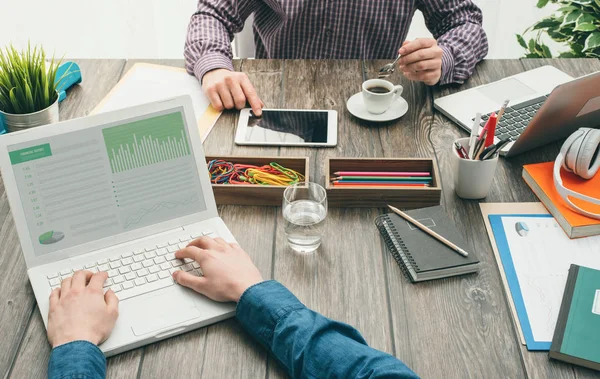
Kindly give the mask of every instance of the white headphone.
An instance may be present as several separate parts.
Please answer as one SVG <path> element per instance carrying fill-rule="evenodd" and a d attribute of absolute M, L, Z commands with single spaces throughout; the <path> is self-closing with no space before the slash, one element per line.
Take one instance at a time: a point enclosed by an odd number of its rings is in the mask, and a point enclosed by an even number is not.
<path fill-rule="evenodd" d="M 571 190 L 564 187 L 560 174 L 561 166 L 567 171 L 573 173 L 584 179 L 590 179 L 600 170 L 600 129 L 580 128 L 569 137 L 564 143 L 555 161 L 554 170 L 554 183 L 557 190 L 562 199 L 575 211 L 579 213 L 595 219 L 600 219 L 600 214 L 592 213 L 582 209 L 573 203 L 569 198 L 569 196 L 583 200 L 593 204 L 600 205 L 600 199 L 584 195 Z M 600 193 L 600 187 L 597 192 Z"/>

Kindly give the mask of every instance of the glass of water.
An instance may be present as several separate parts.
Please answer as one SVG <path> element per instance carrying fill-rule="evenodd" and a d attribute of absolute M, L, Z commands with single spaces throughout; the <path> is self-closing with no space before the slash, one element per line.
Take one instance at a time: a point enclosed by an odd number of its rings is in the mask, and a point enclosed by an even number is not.
<path fill-rule="evenodd" d="M 283 200 L 283 214 L 285 221 L 285 232 L 289 243 L 292 249 L 297 252 L 306 254 L 314 252 L 320 246 L 322 236 L 324 232 L 324 225 L 327 212 L 327 198 L 325 189 L 321 186 L 315 183 L 309 183 L 301 182 L 289 187 L 284 191 Z"/>

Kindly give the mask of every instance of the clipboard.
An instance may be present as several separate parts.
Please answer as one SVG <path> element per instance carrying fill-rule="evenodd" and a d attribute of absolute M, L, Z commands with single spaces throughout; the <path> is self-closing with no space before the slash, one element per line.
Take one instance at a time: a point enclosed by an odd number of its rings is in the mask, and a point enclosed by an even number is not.
<path fill-rule="evenodd" d="M 202 142 L 204 142 L 222 113 L 214 109 L 205 95 L 198 80 L 193 76 L 188 74 L 186 69 L 145 63 L 136 63 L 132 67 L 93 110 L 91 114 L 100 113 L 151 102 L 159 101 L 168 98 L 187 94 L 191 96 Z"/>
<path fill-rule="evenodd" d="M 532 202 L 530 203 L 480 203 L 480 207 L 483 217 L 487 233 L 490 240 L 496 261 L 505 291 L 512 316 L 513 324 L 517 332 L 522 345 L 527 345 L 525 337 L 519 321 L 518 313 L 511 292 L 507 278 L 505 269 L 503 265 L 488 215 L 499 214 L 518 214 L 522 215 L 527 214 L 550 214 L 541 202 Z"/>

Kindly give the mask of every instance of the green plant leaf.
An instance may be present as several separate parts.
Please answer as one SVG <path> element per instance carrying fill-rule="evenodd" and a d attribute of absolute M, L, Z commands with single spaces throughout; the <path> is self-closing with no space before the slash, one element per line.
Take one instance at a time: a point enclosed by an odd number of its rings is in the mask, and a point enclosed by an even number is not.
<path fill-rule="evenodd" d="M 29 45 L 22 51 L 18 51 L 12 44 L 0 50 L 0 110 L 17 114 L 35 112 L 46 108 L 56 101 L 57 96 L 55 79 L 57 70 L 61 60 L 57 61 L 53 58 L 50 63 L 46 65 L 46 55 L 42 47 Z"/>
<path fill-rule="evenodd" d="M 592 33 L 586 38 L 584 47 L 582 51 L 585 52 L 590 50 L 595 49 L 600 47 L 600 32 L 596 31 Z"/>
<path fill-rule="evenodd" d="M 600 0 L 594 0 L 596 5 L 596 7 L 600 9 Z"/>
<path fill-rule="evenodd" d="M 548 46 L 543 44 L 541 45 L 542 49 L 544 58 L 552 58 L 552 54 Z"/>
<path fill-rule="evenodd" d="M 527 49 L 527 45 L 524 39 L 521 35 L 517 34 L 516 37 L 518 42 L 523 48 Z"/>
<path fill-rule="evenodd" d="M 592 0 L 570 0 L 570 3 L 578 4 L 583 5 L 588 5 L 592 3 L 594 1 Z"/>
<path fill-rule="evenodd" d="M 547 28 L 560 26 L 563 21 L 564 20 L 553 18 L 555 17 L 549 17 L 541 20 L 536 23 L 532 26 L 532 30 L 535 30 Z"/>
<path fill-rule="evenodd" d="M 578 18 L 583 14 L 583 12 L 579 10 L 578 10 L 567 14 L 564 19 L 562 25 L 561 23 L 562 26 L 570 24 L 575 23 Z"/>
<path fill-rule="evenodd" d="M 574 30 L 575 31 L 581 31 L 588 32 L 596 30 L 598 28 L 593 24 L 589 23 L 585 23 L 583 24 L 577 25 Z"/>
<path fill-rule="evenodd" d="M 576 58 L 579 56 L 572 52 L 564 52 L 558 55 L 559 58 Z"/>
<path fill-rule="evenodd" d="M 564 6 L 557 9 L 556 12 L 564 12 L 566 13 L 571 12 L 575 10 L 578 10 L 579 8 L 575 6 L 571 5 L 566 5 L 568 6 Z M 600 1 L 600 0 L 594 0 L 596 1 Z"/>
<path fill-rule="evenodd" d="M 538 2 L 536 6 L 539 8 L 543 8 L 544 7 L 548 4 L 549 0 L 538 0 Z"/>
<path fill-rule="evenodd" d="M 576 25 L 578 25 L 588 23 L 592 23 L 596 21 L 596 17 L 594 15 L 587 13 L 583 13 L 576 21 Z"/>

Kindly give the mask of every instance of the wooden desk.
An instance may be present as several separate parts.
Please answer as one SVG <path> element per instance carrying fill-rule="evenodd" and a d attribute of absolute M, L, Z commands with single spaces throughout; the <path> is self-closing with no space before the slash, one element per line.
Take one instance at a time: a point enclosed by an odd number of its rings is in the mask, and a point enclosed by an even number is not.
<path fill-rule="evenodd" d="M 585 378 L 594 376 L 593 372 L 568 365 L 549 361 L 546 353 L 531 353 L 518 342 L 499 275 L 477 202 L 458 199 L 454 194 L 450 164 L 450 141 L 466 134 L 433 109 L 433 99 L 463 88 L 475 86 L 545 64 L 555 65 L 575 77 L 600 70 L 599 60 L 490 60 L 479 65 L 473 77 L 462 87 L 431 89 L 421 84 L 411 83 L 397 75 L 391 79 L 405 86 L 404 96 L 410 105 L 408 113 L 398 121 L 377 125 L 354 119 L 345 108 L 346 99 L 360 90 L 360 84 L 384 62 L 338 61 L 284 61 L 248 60 L 235 62 L 236 69 L 247 73 L 268 107 L 335 109 L 339 115 L 339 142 L 336 148 L 316 149 L 241 147 L 232 143 L 238 113 L 226 112 L 204 144 L 207 155 L 287 155 L 312 157 L 311 180 L 324 183 L 323 160 L 329 156 L 384 157 L 432 157 L 438 162 L 443 184 L 442 203 L 466 236 L 471 250 L 477 251 L 482 263 L 480 274 L 428 282 L 415 285 L 409 283 L 386 250 L 372 221 L 383 209 L 330 209 L 322 248 L 314 256 L 300 257 L 287 249 L 280 207 L 219 206 L 220 214 L 266 278 L 277 279 L 289 288 L 308 306 L 328 316 L 348 323 L 358 328 L 371 346 L 397 356 L 424 378 Z M 285 373 L 277 362 L 252 340 L 233 319 L 113 357 L 108 360 L 108 376 L 112 378 L 284 377 Z M 15 378 L 44 378 L 50 351 L 41 317 L 26 275 L 26 269 L 4 190 L 0 183 L 0 376 Z M 87 115 L 135 62 L 120 60 L 80 60 L 84 81 L 70 92 L 60 110 L 62 120 Z M 553 160 L 561 146 L 556 143 L 508 161 L 501 160 L 491 192 L 485 201 L 494 202 L 536 201 L 521 177 L 522 164 Z M 183 61 L 154 61 L 153 63 L 183 66 Z"/>

